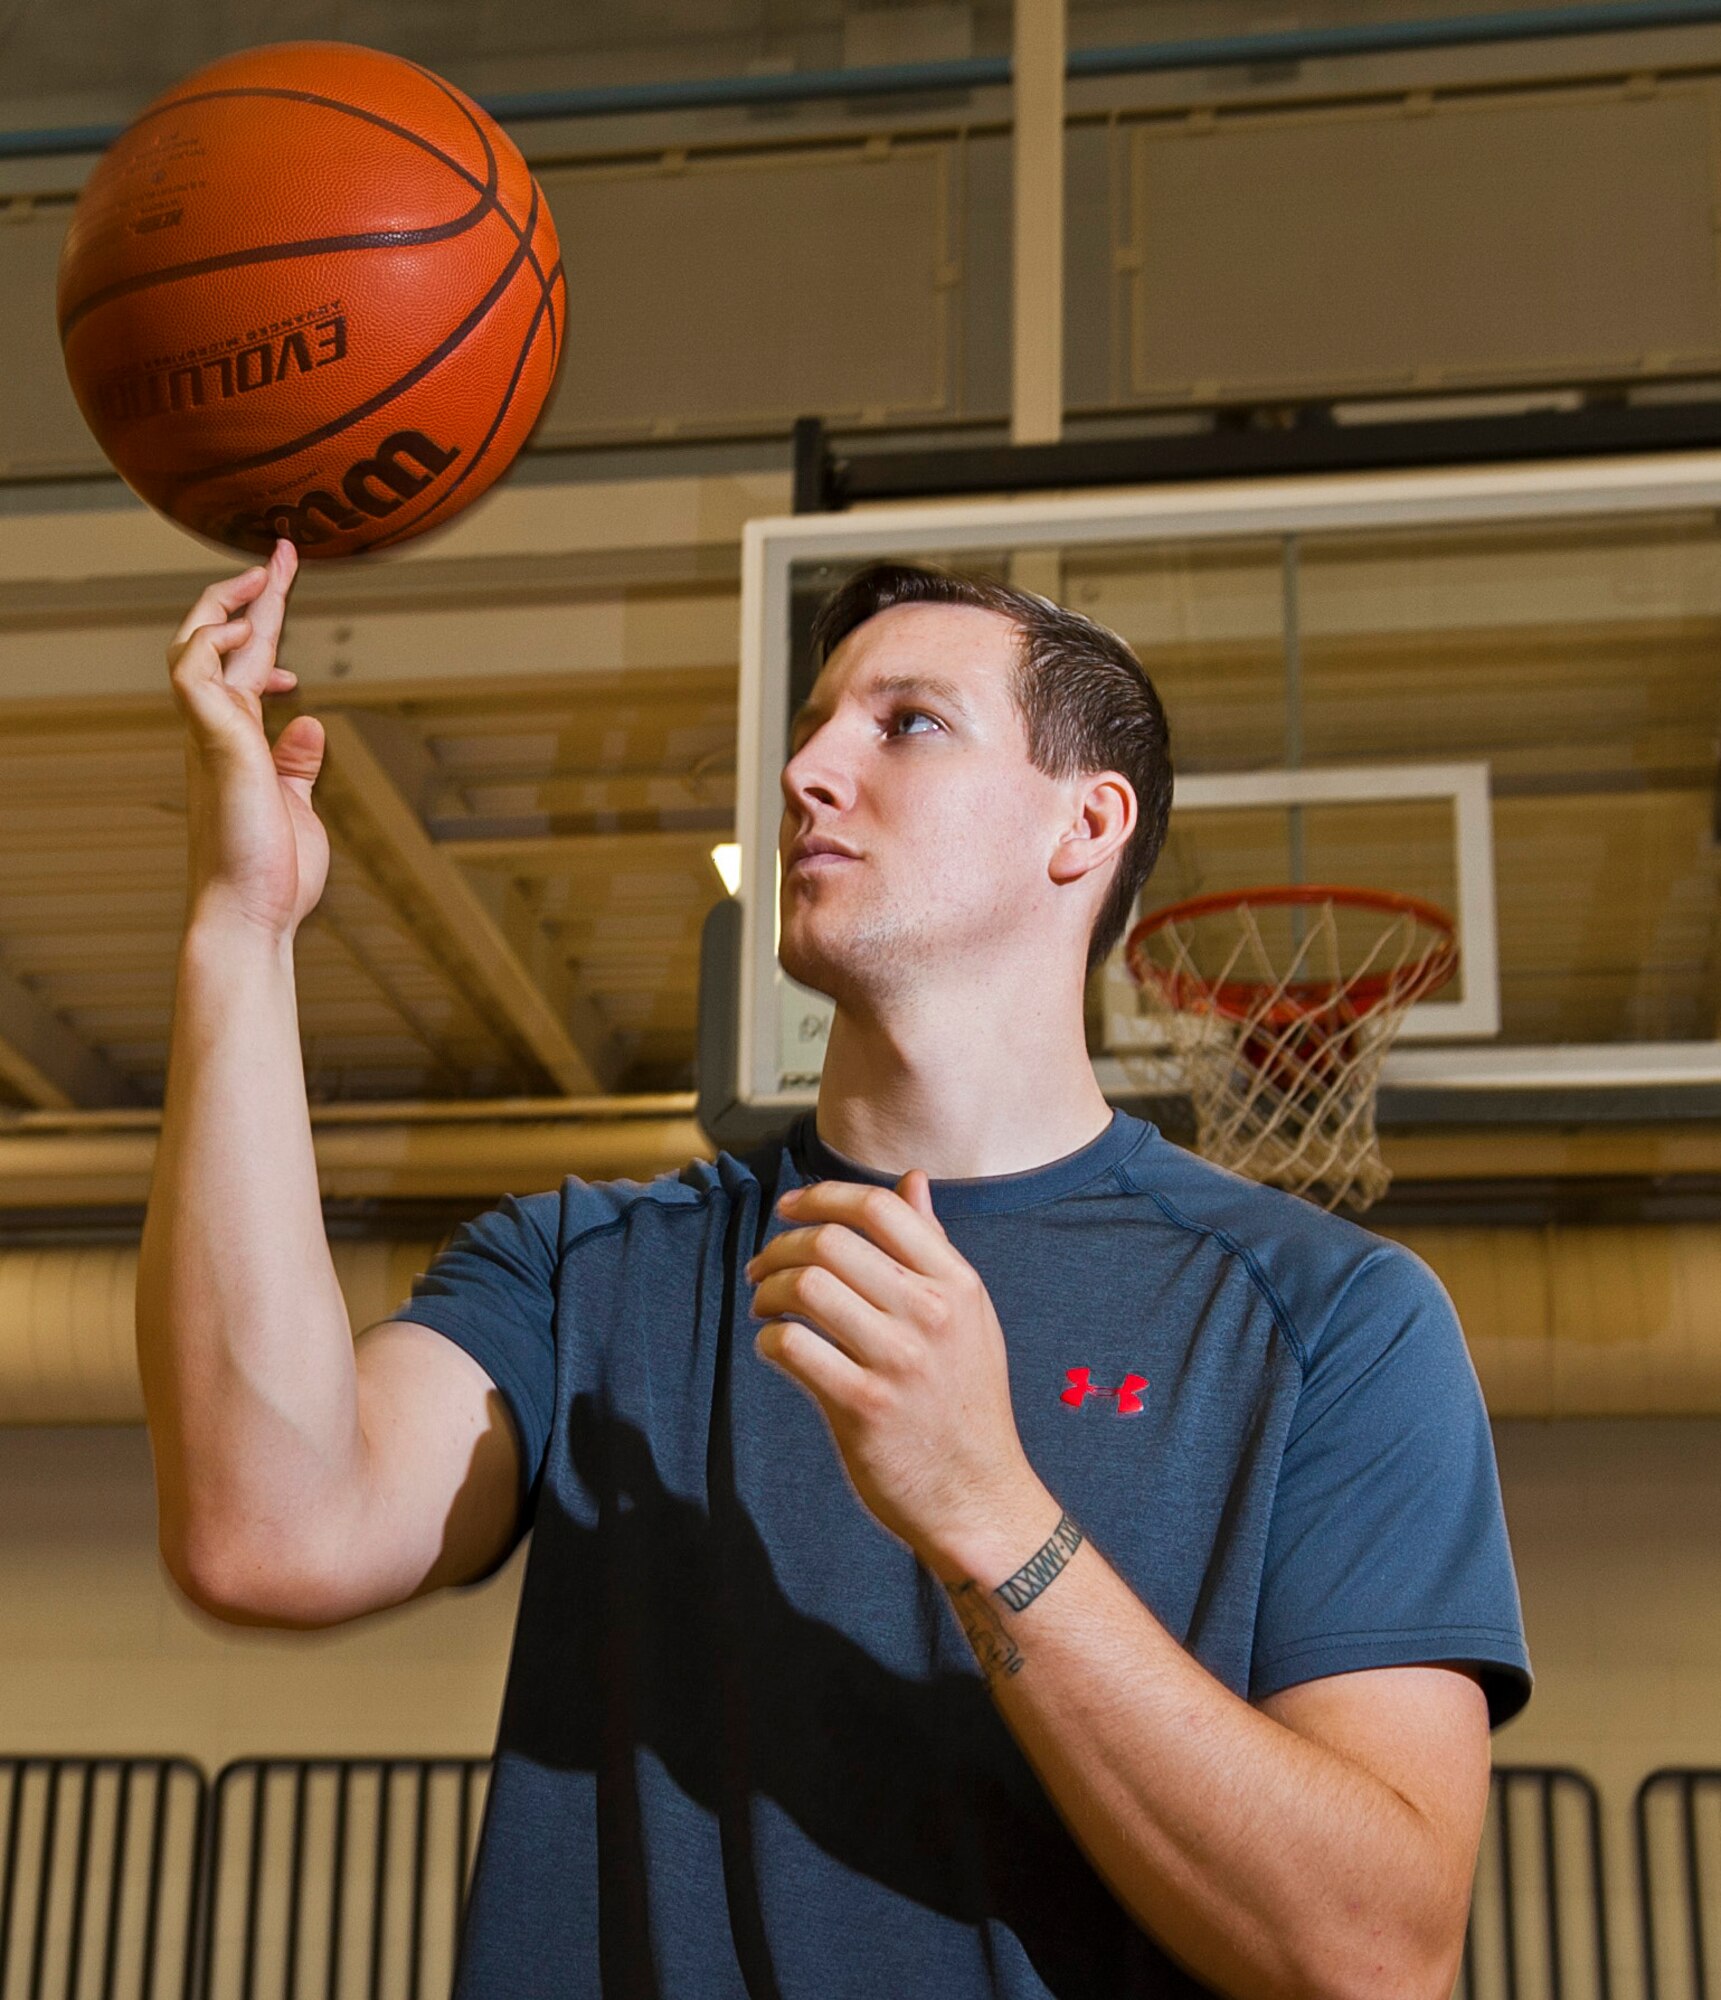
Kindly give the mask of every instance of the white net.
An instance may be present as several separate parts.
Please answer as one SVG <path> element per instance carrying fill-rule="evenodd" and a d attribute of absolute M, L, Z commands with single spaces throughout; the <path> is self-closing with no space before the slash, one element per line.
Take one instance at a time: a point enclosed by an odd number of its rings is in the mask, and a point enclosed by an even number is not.
<path fill-rule="evenodd" d="M 1340 900 L 1319 892 L 1270 891 L 1194 904 L 1146 920 L 1129 940 L 1128 961 L 1145 1013 L 1159 1024 L 1177 1078 L 1193 1102 L 1200 1153 L 1235 1171 L 1337 1207 L 1367 1208 L 1391 1182 L 1376 1136 L 1375 1107 L 1381 1064 L 1409 1007 L 1452 975 L 1457 959 L 1448 921 L 1407 899 Z M 1125 1067 L 1143 1088 L 1164 1087 L 1164 1061 L 1125 1056 Z M 1374 917 L 1360 951 L 1354 939 L 1358 915 Z M 1341 972 L 1340 914 L 1352 963 Z"/>

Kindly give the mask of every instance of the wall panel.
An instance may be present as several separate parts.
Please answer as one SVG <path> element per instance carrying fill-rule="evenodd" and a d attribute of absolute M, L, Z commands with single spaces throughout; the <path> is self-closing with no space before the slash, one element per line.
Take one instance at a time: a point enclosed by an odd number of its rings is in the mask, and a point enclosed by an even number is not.
<path fill-rule="evenodd" d="M 1192 403 L 1396 394 L 1422 389 L 1653 379 L 1721 369 L 1721 289 L 1713 225 L 1721 179 L 1721 80 L 1691 77 L 1223 112 L 1087 115 L 1070 123 L 1067 142 L 1066 405 L 1085 416 Z M 536 443 L 544 446 L 784 433 L 796 416 L 815 412 L 846 431 L 1002 420 L 1008 412 L 1011 134 L 956 111 L 948 131 L 863 136 L 539 163 L 571 275 L 569 357 Z M 74 188 L 0 202 L 0 480 L 102 471 L 63 377 L 53 319 L 54 272 Z"/>
<path fill-rule="evenodd" d="M 60 246 L 72 212 L 70 202 L 33 203 L 20 200 L 0 205 L 0 478 L 37 477 L 106 471 L 107 464 L 81 416 L 65 375 L 57 333 L 55 295 Z"/>
<path fill-rule="evenodd" d="M 672 154 L 646 164 L 548 169 L 541 175 L 560 235 L 569 279 L 569 354 L 539 441 L 562 443 L 720 431 L 781 430 L 807 410 L 854 423 L 946 417 L 956 412 L 950 296 L 960 280 L 956 143 L 893 145 L 883 140 L 856 146 L 689 159 Z"/>
<path fill-rule="evenodd" d="M 1721 286 L 1713 238 L 1717 175 L 1715 85 L 1691 83 L 1449 100 L 1418 96 L 1385 105 L 1218 119 L 1210 113 L 1139 127 L 1133 135 L 1129 395 L 1154 402 L 1403 392 L 1408 389 L 1662 374 L 1721 366 Z"/>

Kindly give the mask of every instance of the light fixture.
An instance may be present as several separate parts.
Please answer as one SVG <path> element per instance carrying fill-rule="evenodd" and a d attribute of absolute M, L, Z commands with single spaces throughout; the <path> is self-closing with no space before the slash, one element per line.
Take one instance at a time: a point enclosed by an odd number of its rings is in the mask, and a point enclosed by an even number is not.
<path fill-rule="evenodd" d="M 741 877 L 741 848 L 738 842 L 728 841 L 715 844 L 710 851 L 710 857 L 727 893 L 732 897 L 738 893 Z"/>

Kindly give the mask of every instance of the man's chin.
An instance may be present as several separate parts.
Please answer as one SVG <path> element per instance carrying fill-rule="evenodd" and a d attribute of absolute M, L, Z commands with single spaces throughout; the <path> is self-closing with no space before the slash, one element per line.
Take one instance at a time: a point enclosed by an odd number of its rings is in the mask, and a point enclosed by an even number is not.
<path fill-rule="evenodd" d="M 858 925 L 837 925 L 829 911 L 815 913 L 804 907 L 786 914 L 779 941 L 779 961 L 787 975 L 803 986 L 841 1005 L 871 991 L 890 956 L 887 940 Z"/>
<path fill-rule="evenodd" d="M 833 1000 L 839 1007 L 867 1012 L 913 979 L 936 955 L 901 921 L 876 924 L 809 923 L 804 909 L 784 924 L 779 943 L 779 961 L 787 975 L 800 984 Z"/>
<path fill-rule="evenodd" d="M 837 988 L 843 983 L 840 967 L 834 964 L 828 954 L 818 949 L 807 940 L 785 931 L 780 940 L 778 958 L 784 972 L 799 984 L 832 999 L 838 998 Z"/>

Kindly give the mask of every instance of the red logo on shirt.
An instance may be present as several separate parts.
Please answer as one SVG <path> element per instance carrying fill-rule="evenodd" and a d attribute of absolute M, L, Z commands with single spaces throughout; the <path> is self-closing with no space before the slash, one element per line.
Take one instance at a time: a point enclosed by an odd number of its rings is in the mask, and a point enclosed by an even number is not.
<path fill-rule="evenodd" d="M 1066 1404 L 1078 1407 L 1090 1396 L 1116 1398 L 1117 1415 L 1128 1416 L 1142 1413 L 1145 1406 L 1140 1392 L 1150 1387 L 1148 1378 L 1132 1373 L 1127 1373 L 1119 1386 L 1109 1388 L 1091 1383 L 1091 1370 L 1085 1366 L 1066 1370 L 1068 1386 L 1061 1393 L 1060 1400 Z"/>

